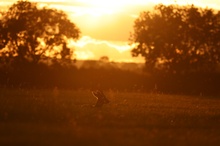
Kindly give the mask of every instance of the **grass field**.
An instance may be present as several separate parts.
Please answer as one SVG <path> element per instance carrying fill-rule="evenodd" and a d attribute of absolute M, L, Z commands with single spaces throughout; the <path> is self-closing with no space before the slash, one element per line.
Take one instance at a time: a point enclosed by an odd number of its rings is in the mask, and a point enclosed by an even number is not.
<path fill-rule="evenodd" d="M 158 94 L 136 93 L 108 91 L 104 91 L 111 102 L 101 108 L 93 108 L 96 100 L 92 95 L 90 91 L 84 90 L 80 91 L 68 90 L 18 90 L 0 89 L 0 146 L 22 145 L 35 146 L 59 146 L 63 145 L 68 146 L 95 145 L 106 146 L 104 145 L 115 146 L 129 146 L 133 145 L 137 146 L 141 145 L 158 146 L 162 146 L 166 145 L 171 146 L 175 145 L 182 146 L 188 145 L 195 146 L 216 146 L 220 145 L 220 98 L 212 98 L 197 96 L 166 95 Z"/>

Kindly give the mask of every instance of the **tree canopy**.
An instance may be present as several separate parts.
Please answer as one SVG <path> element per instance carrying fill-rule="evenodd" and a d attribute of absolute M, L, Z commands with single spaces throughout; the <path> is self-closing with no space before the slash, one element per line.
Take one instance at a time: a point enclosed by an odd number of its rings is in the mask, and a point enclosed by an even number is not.
<path fill-rule="evenodd" d="M 27 62 L 38 63 L 42 60 L 49 57 L 55 59 L 57 58 L 66 60 L 67 59 L 72 59 L 73 53 L 73 49 L 68 47 L 68 43 L 70 39 L 77 40 L 80 35 L 80 31 L 78 27 L 74 23 L 69 20 L 67 15 L 62 11 L 45 7 L 41 8 L 37 7 L 37 3 L 30 2 L 21 0 L 11 6 L 6 12 L 2 12 L 0 16 L 0 56 L 1 60 L 12 60 L 20 62 Z"/>
<path fill-rule="evenodd" d="M 135 46 L 132 50 L 132 54 L 135 58 L 135 56 L 141 55 L 145 58 L 147 70 L 161 70 L 174 73 L 209 71 L 213 70 L 220 61 L 220 11 L 216 11 L 212 9 L 206 8 L 198 8 L 193 5 L 189 6 L 185 6 L 171 5 L 167 6 L 160 4 L 155 6 L 153 11 L 145 11 L 140 13 L 139 17 L 135 20 L 134 25 L 134 30 L 132 34 L 131 32 L 130 40 L 132 44 L 135 44 Z"/>

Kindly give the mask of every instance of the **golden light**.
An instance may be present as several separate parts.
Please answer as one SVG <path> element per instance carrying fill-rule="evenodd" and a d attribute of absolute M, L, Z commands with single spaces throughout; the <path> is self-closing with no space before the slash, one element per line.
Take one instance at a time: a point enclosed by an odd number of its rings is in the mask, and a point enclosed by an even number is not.
<path fill-rule="evenodd" d="M 86 4 L 88 8 L 92 8 L 96 9 L 95 11 L 99 12 L 99 14 L 103 13 L 104 14 L 116 13 L 120 11 L 123 11 L 123 7 L 124 8 L 128 6 L 132 6 L 144 4 L 150 3 L 154 3 L 156 1 L 154 0 L 113 0 L 109 1 L 101 0 L 79 0 L 77 1 L 85 4 Z M 157 1 L 159 0 L 155 0 Z"/>
<path fill-rule="evenodd" d="M 166 5 L 173 4 L 185 5 L 189 5 L 193 4 L 202 7 L 210 7 L 219 9 L 220 1 L 218 0 L 202 0 L 204 1 L 198 0 L 113 0 L 109 1 L 101 0 L 78 0 L 78 2 L 81 2 L 86 4 L 90 7 L 94 7 L 109 8 L 114 8 L 111 10 L 116 11 L 120 11 L 120 9 L 121 9 L 128 6 L 138 6 L 150 4 L 156 4 L 161 3 Z"/>
<path fill-rule="evenodd" d="M 62 9 L 69 13 L 70 18 L 82 29 L 82 38 L 76 42 L 71 42 L 71 44 L 75 50 L 73 51 L 76 55 L 77 59 L 97 59 L 104 55 L 108 55 L 109 58 L 113 58 L 118 61 L 121 60 L 125 60 L 122 54 L 128 57 L 126 61 L 130 60 L 135 60 L 130 56 L 130 51 L 132 47 L 128 45 L 127 39 L 129 36 L 129 31 L 132 30 L 132 23 L 138 16 L 140 11 L 144 9 L 148 10 L 156 4 L 162 3 L 163 5 L 176 4 L 182 5 L 193 4 L 200 6 L 206 6 L 208 1 L 211 5 L 210 0 L 205 0 L 204 0 L 202 4 L 200 0 L 113 0 L 109 1 L 103 0 L 73 0 L 75 1 L 66 0 L 62 1 L 64 5 L 61 5 L 61 3 L 55 3 L 58 2 L 62 2 L 59 0 L 55 0 L 56 2 L 49 0 L 45 0 L 49 3 L 51 2 L 50 6 L 58 9 Z M 38 0 L 36 1 L 42 1 Z"/>
<path fill-rule="evenodd" d="M 79 1 L 87 4 L 90 6 L 96 7 L 111 8 L 117 8 L 122 7 L 131 3 L 132 1 L 130 0 L 120 0 L 122 1 L 116 0 L 107 1 L 101 0 L 81 0 Z M 135 2 L 136 4 L 136 1 L 133 1 L 133 4 Z"/>
<path fill-rule="evenodd" d="M 55 8 L 60 10 L 64 10 L 69 16 L 70 19 L 79 27 L 82 32 L 82 37 L 76 42 L 70 42 L 70 45 L 75 49 L 74 52 L 76 55 L 77 59 L 95 59 L 100 58 L 101 55 L 107 55 L 111 58 L 118 60 L 135 60 L 131 56 L 129 51 L 131 50 L 132 46 L 129 46 L 128 43 L 129 32 L 132 31 L 133 21 L 138 17 L 140 12 L 144 10 L 151 10 L 155 4 L 161 3 L 165 5 L 173 4 L 184 5 L 189 5 L 193 4 L 198 6 L 203 7 L 219 8 L 220 4 L 220 0 L 154 0 L 112 0 L 110 1 L 104 0 L 45 0 L 29 0 L 32 2 L 38 2 L 40 7 L 46 6 L 50 8 Z M 4 5 L 8 5 L 17 1 L 15 0 L 2 0 L 0 4 Z"/>

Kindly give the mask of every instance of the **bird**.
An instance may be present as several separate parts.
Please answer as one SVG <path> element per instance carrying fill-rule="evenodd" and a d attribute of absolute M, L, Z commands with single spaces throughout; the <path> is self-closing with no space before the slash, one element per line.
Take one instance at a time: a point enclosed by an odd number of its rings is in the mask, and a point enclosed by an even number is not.
<path fill-rule="evenodd" d="M 110 102 L 106 97 L 104 93 L 100 90 L 94 90 L 96 91 L 92 91 L 93 96 L 97 98 L 97 103 L 96 101 L 95 107 L 101 107 L 105 104 L 109 103 Z"/>

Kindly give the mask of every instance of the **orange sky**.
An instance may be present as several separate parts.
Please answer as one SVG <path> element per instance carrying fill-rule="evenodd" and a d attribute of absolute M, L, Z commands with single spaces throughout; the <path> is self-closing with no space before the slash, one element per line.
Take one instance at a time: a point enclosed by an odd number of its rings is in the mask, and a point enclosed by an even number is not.
<path fill-rule="evenodd" d="M 102 56 L 107 56 L 113 61 L 129 61 L 144 62 L 144 58 L 131 58 L 130 47 L 128 44 L 129 33 L 132 31 L 132 26 L 135 19 L 141 11 L 146 10 L 152 9 L 153 5 L 158 3 L 169 4 L 173 3 L 182 4 L 194 4 L 199 6 L 204 7 L 208 6 L 216 9 L 220 9 L 220 0 L 113 0 L 109 1 L 103 0 L 29 0 L 31 1 L 38 2 L 42 6 L 46 6 L 64 10 L 68 14 L 70 19 L 79 27 L 82 33 L 82 36 L 80 40 L 72 43 L 75 49 L 75 54 L 77 55 L 77 59 L 98 59 Z M 0 6 L 8 6 L 17 1 L 15 0 L 0 0 Z"/>

